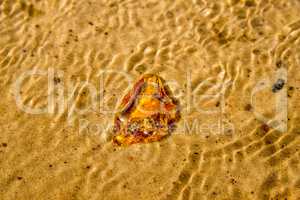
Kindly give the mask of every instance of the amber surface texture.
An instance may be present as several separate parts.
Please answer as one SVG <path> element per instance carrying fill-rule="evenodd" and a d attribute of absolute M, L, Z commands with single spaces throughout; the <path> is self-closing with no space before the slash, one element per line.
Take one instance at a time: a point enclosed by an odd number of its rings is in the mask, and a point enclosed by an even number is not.
<path fill-rule="evenodd" d="M 176 123 L 180 118 L 179 105 L 178 101 L 173 98 L 169 89 L 166 85 L 163 79 L 156 75 L 150 74 L 144 76 L 134 84 L 133 88 L 123 97 L 119 111 L 116 115 L 115 119 L 113 143 L 120 145 L 128 145 L 136 143 L 144 143 L 158 141 L 171 133 L 175 129 Z"/>

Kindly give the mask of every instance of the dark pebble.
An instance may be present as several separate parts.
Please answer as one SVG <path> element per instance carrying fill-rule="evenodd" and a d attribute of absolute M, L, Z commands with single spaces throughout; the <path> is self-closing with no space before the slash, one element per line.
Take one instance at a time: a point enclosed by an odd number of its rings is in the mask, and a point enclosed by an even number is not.
<path fill-rule="evenodd" d="M 282 89 L 285 83 L 286 82 L 282 79 L 278 79 L 274 85 L 272 87 L 272 92 L 276 93 L 277 92 Z"/>
<path fill-rule="evenodd" d="M 267 124 L 263 124 L 261 127 L 261 128 L 266 134 L 268 132 L 270 128 L 269 127 Z"/>

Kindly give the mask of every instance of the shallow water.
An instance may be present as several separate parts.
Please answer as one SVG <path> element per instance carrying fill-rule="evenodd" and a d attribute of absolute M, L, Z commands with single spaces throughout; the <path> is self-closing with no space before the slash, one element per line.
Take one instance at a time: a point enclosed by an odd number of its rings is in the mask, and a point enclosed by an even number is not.
<path fill-rule="evenodd" d="M 296 0 L 277 1 L 231 0 L 218 1 L 186 0 L 109 1 L 59 0 L 0 0 L 0 87 L 1 91 L 0 110 L 0 199 L 129 199 L 195 199 L 244 199 L 277 199 L 300 200 L 300 140 L 299 92 L 300 88 L 300 2 Z M 147 73 L 157 74 L 164 79 L 180 103 L 182 117 L 176 129 L 171 136 L 159 142 L 118 147 L 111 144 L 111 128 L 113 124 L 114 111 L 122 97 L 138 78 Z M 275 85 L 281 79 L 281 86 Z"/>

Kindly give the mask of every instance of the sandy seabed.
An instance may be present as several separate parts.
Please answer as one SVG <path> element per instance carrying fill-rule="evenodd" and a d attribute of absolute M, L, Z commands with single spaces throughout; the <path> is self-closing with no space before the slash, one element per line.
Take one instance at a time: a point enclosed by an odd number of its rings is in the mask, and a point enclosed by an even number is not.
<path fill-rule="evenodd" d="M 57 200 L 85 199 L 104 200 L 156 200 L 178 199 L 258 200 L 263 199 L 300 200 L 300 108 L 300 0 L 294 0 L 214 0 L 121 0 L 117 1 L 97 0 L 0 0 L 0 200 L 7 200 Z M 119 100 L 138 78 L 147 73 L 159 75 L 167 82 L 174 95 L 180 101 L 182 118 L 173 134 L 160 142 L 119 147 L 111 144 L 111 130 L 114 116 L 113 111 Z"/>

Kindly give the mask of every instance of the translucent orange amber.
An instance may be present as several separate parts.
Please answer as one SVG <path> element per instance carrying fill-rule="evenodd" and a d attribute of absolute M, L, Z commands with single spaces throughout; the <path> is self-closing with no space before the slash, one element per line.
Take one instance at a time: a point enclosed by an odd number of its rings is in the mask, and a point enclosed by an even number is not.
<path fill-rule="evenodd" d="M 163 79 L 156 75 L 148 74 L 150 75 L 144 75 L 140 80 L 136 82 L 132 89 L 122 100 L 119 111 L 115 117 L 113 143 L 120 145 L 128 145 L 136 143 L 145 143 L 158 141 L 170 134 L 175 129 L 175 123 L 180 120 L 179 103 L 171 96 L 170 91 L 163 81 Z"/>

